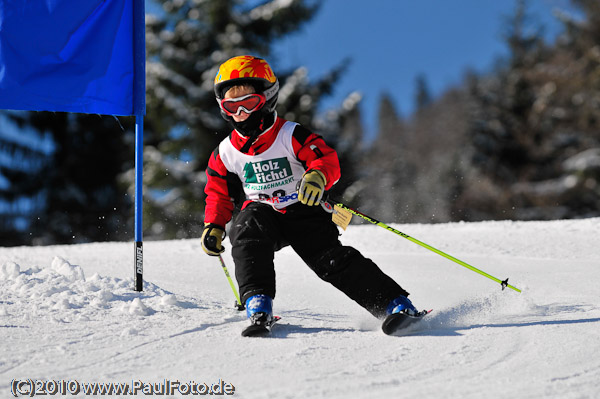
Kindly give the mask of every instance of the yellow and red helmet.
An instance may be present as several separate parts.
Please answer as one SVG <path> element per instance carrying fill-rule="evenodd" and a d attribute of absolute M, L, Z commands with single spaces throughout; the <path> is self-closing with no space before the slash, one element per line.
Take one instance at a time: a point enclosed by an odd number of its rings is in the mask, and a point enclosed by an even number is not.
<path fill-rule="evenodd" d="M 263 59 L 248 55 L 234 57 L 224 62 L 219 68 L 214 81 L 214 89 L 217 99 L 222 100 L 226 91 L 233 86 L 243 84 L 250 84 L 255 88 L 256 92 L 265 96 L 266 100 L 264 107 L 268 112 L 272 112 L 275 108 L 277 100 L 279 88 L 279 83 L 269 64 Z"/>

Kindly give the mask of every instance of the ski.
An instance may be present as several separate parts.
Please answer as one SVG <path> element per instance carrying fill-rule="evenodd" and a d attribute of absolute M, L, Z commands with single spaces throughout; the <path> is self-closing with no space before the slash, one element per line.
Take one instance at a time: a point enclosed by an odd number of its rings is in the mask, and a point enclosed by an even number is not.
<path fill-rule="evenodd" d="M 382 324 L 382 329 L 384 333 L 388 335 L 392 335 L 421 320 L 425 315 L 429 314 L 433 310 L 425 310 L 420 312 L 415 315 L 410 315 L 403 312 L 391 314 L 386 317 Z"/>
<path fill-rule="evenodd" d="M 243 329 L 241 335 L 244 337 L 265 337 L 270 336 L 271 332 L 272 326 L 281 319 L 279 316 L 274 316 L 270 322 L 266 324 L 253 324 Z"/>

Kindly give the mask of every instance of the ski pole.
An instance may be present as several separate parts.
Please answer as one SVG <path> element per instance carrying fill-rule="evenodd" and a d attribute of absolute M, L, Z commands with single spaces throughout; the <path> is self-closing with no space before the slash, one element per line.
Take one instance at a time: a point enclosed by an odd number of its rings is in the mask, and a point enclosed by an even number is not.
<path fill-rule="evenodd" d="M 245 308 L 243 304 L 242 306 L 241 300 L 233 282 L 226 266 L 221 255 L 219 253 L 219 260 L 226 276 L 228 280 L 234 294 L 236 298 L 236 305 L 237 309 L 241 311 Z"/>
<path fill-rule="evenodd" d="M 352 213 L 353 214 L 358 216 L 369 222 L 385 229 L 403 237 L 452 261 L 460 265 L 494 281 L 500 283 L 503 291 L 507 287 L 521 293 L 521 290 L 509 284 L 508 283 L 508 278 L 505 280 L 501 280 L 458 259 L 410 236 L 371 217 L 366 215 L 361 212 L 351 208 L 342 203 L 336 201 L 332 201 L 335 205 Z"/>

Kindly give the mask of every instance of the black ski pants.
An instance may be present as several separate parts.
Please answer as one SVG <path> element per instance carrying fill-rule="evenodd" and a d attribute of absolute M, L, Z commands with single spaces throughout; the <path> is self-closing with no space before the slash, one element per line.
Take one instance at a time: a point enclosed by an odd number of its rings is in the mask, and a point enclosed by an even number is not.
<path fill-rule="evenodd" d="M 235 264 L 235 273 L 243 303 L 251 296 L 258 294 L 266 294 L 274 299 L 276 291 L 274 260 L 274 253 L 288 244 L 321 279 L 330 283 L 377 317 L 383 317 L 388 303 L 401 295 L 408 296 L 407 292 L 388 276 L 372 261 L 366 258 L 353 247 L 341 245 L 337 227 L 331 220 L 331 215 L 319 206 L 310 207 L 299 203 L 288 206 L 285 213 L 278 212 L 268 205 L 254 202 L 245 207 L 236 217 L 229 234 L 232 245 L 232 254 Z"/>

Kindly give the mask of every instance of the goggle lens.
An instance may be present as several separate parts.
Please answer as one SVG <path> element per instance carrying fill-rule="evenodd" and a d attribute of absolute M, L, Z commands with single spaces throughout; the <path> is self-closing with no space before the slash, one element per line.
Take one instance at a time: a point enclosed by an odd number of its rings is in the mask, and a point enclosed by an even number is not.
<path fill-rule="evenodd" d="M 264 96 L 260 94 L 249 94 L 238 98 L 231 98 L 227 99 L 219 100 L 220 107 L 225 113 L 231 116 L 236 115 L 240 115 L 243 110 L 247 113 L 251 113 L 259 109 L 264 105 L 266 101 Z"/>

